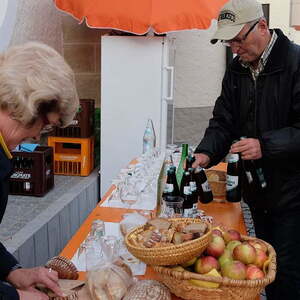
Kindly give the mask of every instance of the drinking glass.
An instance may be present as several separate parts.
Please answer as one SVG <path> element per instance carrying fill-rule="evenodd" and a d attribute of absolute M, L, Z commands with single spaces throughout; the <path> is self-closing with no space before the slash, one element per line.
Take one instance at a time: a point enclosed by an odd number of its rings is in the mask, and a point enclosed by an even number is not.
<path fill-rule="evenodd" d="M 115 188 L 112 193 L 108 200 L 108 204 L 110 202 L 121 202 L 120 193 L 120 186 L 123 184 L 124 180 L 125 179 L 116 178 L 112 180 L 112 184 L 115 185 Z"/>
<path fill-rule="evenodd" d="M 105 225 L 103 220 L 97 219 L 98 220 L 94 220 L 92 224 L 91 229 L 90 235 L 96 238 L 96 239 L 100 239 L 101 237 L 105 235 Z"/>
<path fill-rule="evenodd" d="M 182 197 L 178 196 L 167 196 L 163 198 L 163 203 L 162 208 L 161 217 L 171 218 L 175 218 L 182 217 L 183 211 L 183 204 L 184 200 Z"/>
<path fill-rule="evenodd" d="M 106 235 L 100 238 L 100 242 L 102 250 L 103 255 L 103 259 L 106 260 L 112 261 L 115 258 L 119 256 L 120 246 L 120 239 L 115 236 L 111 235 Z"/>
<path fill-rule="evenodd" d="M 137 186 L 136 180 L 133 178 L 127 178 L 125 182 L 120 188 L 120 197 L 122 202 L 127 205 L 127 208 L 129 208 L 138 201 L 139 193 Z"/>
<path fill-rule="evenodd" d="M 78 259 L 79 263 L 83 268 L 86 271 L 91 269 L 98 264 L 101 260 L 102 256 L 102 252 L 100 242 L 100 240 L 94 236 L 90 235 L 88 235 L 86 239 L 80 246 L 78 252 Z"/>

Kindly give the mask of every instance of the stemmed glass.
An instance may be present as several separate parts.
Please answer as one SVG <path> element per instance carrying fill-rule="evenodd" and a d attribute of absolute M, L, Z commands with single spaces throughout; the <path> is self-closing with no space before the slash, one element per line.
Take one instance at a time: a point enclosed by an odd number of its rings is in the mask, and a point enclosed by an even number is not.
<path fill-rule="evenodd" d="M 127 208 L 131 208 L 131 205 L 135 204 L 138 201 L 139 195 L 140 194 L 138 190 L 137 183 L 136 179 L 132 177 L 127 177 L 124 184 L 120 187 L 120 197 L 122 202 L 127 205 Z"/>
<path fill-rule="evenodd" d="M 111 204 L 114 202 L 120 203 L 121 202 L 120 193 L 120 188 L 124 182 L 124 179 L 118 178 L 116 178 L 112 180 L 112 184 L 115 185 L 115 189 L 113 191 L 111 195 L 108 199 L 108 203 Z"/>

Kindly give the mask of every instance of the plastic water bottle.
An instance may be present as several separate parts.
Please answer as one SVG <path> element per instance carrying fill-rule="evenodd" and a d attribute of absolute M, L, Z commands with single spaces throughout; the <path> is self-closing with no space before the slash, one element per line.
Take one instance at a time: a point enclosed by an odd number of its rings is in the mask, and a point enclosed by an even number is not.
<path fill-rule="evenodd" d="M 156 145 L 156 137 L 152 120 L 150 119 L 148 119 L 147 125 L 145 131 L 144 130 L 143 143 L 143 153 L 152 152 Z"/>

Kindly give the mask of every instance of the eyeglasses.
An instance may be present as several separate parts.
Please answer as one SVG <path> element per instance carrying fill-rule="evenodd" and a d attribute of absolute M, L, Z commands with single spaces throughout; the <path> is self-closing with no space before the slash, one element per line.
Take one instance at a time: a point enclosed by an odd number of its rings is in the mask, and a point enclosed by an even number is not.
<path fill-rule="evenodd" d="M 247 38 L 248 36 L 255 27 L 259 22 L 260 21 L 256 21 L 249 29 L 244 35 L 242 38 L 237 38 L 229 40 L 221 40 L 222 44 L 228 47 L 230 47 L 234 44 L 239 46 L 243 44 Z"/>
<path fill-rule="evenodd" d="M 47 116 L 44 116 L 43 114 L 42 118 L 43 126 L 40 133 L 43 134 L 49 133 L 53 131 L 55 126 L 60 126 L 61 122 L 61 120 L 59 120 L 59 124 L 50 124 L 49 120 L 48 120 Z"/>

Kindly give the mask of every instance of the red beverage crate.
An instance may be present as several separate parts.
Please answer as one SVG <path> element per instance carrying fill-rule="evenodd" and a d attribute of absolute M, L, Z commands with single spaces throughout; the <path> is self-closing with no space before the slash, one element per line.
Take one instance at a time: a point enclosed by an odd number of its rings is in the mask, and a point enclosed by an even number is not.
<path fill-rule="evenodd" d="M 67 127 L 63 128 L 55 127 L 55 128 L 51 135 L 55 136 L 64 137 L 87 138 L 92 136 L 94 132 L 94 118 L 95 104 L 95 100 L 91 99 L 80 99 L 80 106 L 79 110 L 75 116 L 72 124 Z"/>
<path fill-rule="evenodd" d="M 53 151 L 52 147 L 43 146 L 39 146 L 32 152 L 16 151 L 12 151 L 13 159 L 13 172 L 9 180 L 9 193 L 15 195 L 43 196 L 54 186 L 53 157 Z"/>

